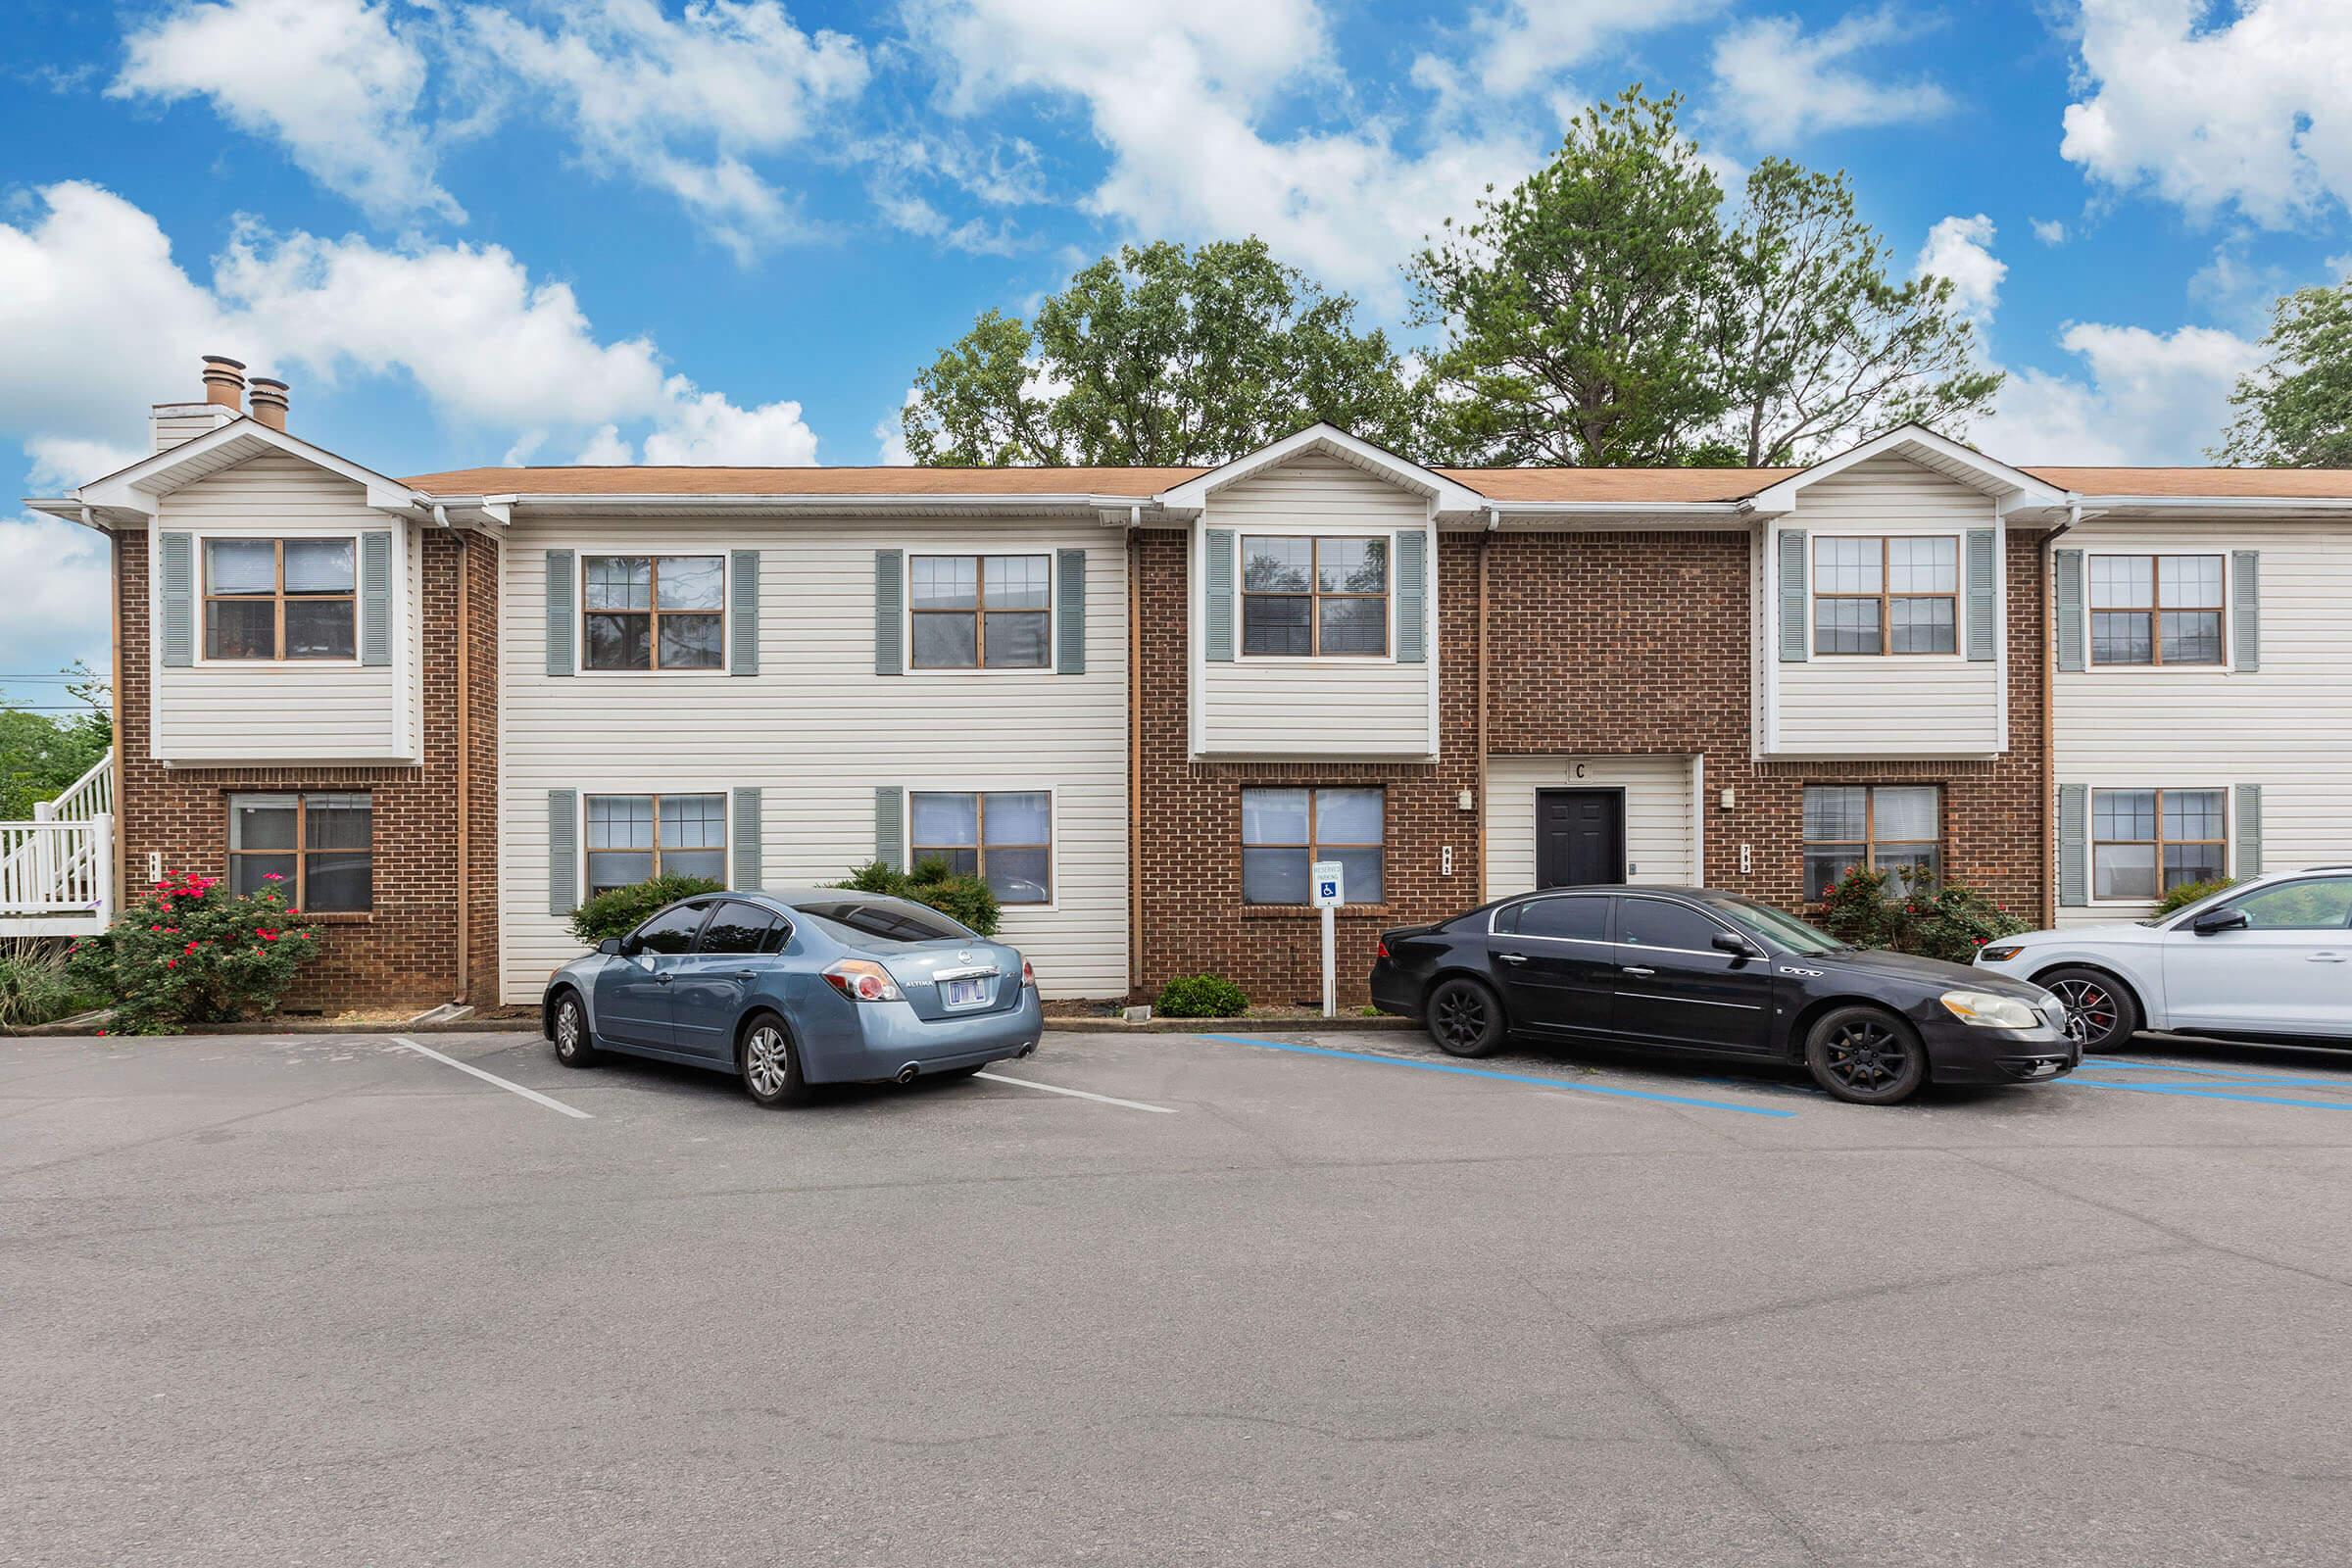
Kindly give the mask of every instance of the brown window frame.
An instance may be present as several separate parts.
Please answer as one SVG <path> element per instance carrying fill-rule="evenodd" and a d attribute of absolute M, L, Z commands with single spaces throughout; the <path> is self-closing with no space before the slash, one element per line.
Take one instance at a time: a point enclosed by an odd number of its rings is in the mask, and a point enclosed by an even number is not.
<path fill-rule="evenodd" d="M 2169 668 L 2224 669 L 2230 662 L 2229 563 L 2227 553 L 2215 551 L 2168 552 L 2101 551 L 2092 554 L 2092 561 L 2148 561 L 2151 603 L 2146 606 L 2099 606 L 2095 601 L 2095 574 L 2086 561 L 2083 586 L 2083 655 L 2086 667 L 2105 669 L 2140 669 L 2165 667 L 2161 620 L 2163 612 L 2211 613 L 2217 616 L 2217 657 L 2210 661 L 2174 661 Z M 2210 560 L 2220 564 L 2218 602 L 2210 604 L 2165 604 L 2161 564 L 2166 561 Z M 2101 615 L 2139 615 L 2147 625 L 2150 658 L 2146 662 L 2104 660 L 2097 658 L 2096 618 Z"/>
<path fill-rule="evenodd" d="M 1055 905 L 1057 890 L 1057 866 L 1052 837 L 1056 805 L 1053 791 L 1047 789 L 962 790 L 909 790 L 907 808 L 909 866 L 920 865 L 926 853 L 972 851 L 974 858 L 974 875 L 984 882 L 987 878 L 987 858 L 990 848 L 1000 851 L 1045 851 L 1046 859 L 1045 899 L 1032 901 L 999 901 L 1007 907 L 1033 909 Z M 987 839 L 987 805 L 990 795 L 1044 795 L 1047 799 L 1049 837 L 1044 843 L 1004 843 L 991 846 Z M 918 843 L 913 839 L 914 801 L 921 796 L 972 797 L 975 804 L 974 815 L 976 844 Z"/>
<path fill-rule="evenodd" d="M 665 672 L 723 673 L 727 666 L 726 628 L 727 602 L 730 589 L 729 568 L 725 553 L 671 552 L 666 555 L 620 552 L 583 553 L 580 563 L 580 668 L 587 672 L 632 674 Z M 645 560 L 649 572 L 649 609 L 617 611 L 594 609 L 588 605 L 588 571 L 591 562 Z M 662 609 L 660 564 L 663 560 L 716 561 L 720 571 L 720 603 L 716 609 L 669 610 Z M 642 669 L 618 665 L 593 664 L 587 623 L 594 616 L 647 616 L 648 664 Z M 665 618 L 705 618 L 719 623 L 719 655 L 713 663 L 666 666 L 662 663 L 662 621 Z"/>
<path fill-rule="evenodd" d="M 973 552 L 952 551 L 908 554 L 906 599 L 908 613 L 907 666 L 910 670 L 931 671 L 982 670 L 1052 670 L 1054 666 L 1054 639 L 1055 588 L 1054 558 L 1051 552 L 1027 551 Z M 925 610 L 913 606 L 914 565 L 917 561 L 968 561 L 974 564 L 974 607 L 969 610 Z M 991 560 L 1024 560 L 1044 563 L 1047 603 L 1042 611 L 1032 608 L 991 610 L 987 601 L 987 564 Z M 987 622 L 990 614 L 1034 615 L 1042 613 L 1047 617 L 1047 633 L 1039 660 L 1031 663 L 990 665 L 987 657 Z M 915 653 L 920 641 L 914 635 L 915 626 L 922 617 L 967 618 L 975 620 L 974 657 L 970 663 L 917 663 Z"/>
<path fill-rule="evenodd" d="M 1239 552 L 1236 574 L 1240 580 L 1246 572 L 1251 539 L 1309 542 L 1308 587 L 1301 591 L 1255 591 L 1241 587 L 1240 658 L 1249 659 L 1315 658 L 1380 660 L 1394 656 L 1394 608 L 1393 538 L 1382 534 L 1262 534 L 1243 535 L 1237 541 Z M 1305 600 L 1308 605 L 1309 651 L 1305 654 L 1251 654 L 1247 650 L 1250 603 L 1254 600 Z M 1321 644 L 1321 603 L 1325 600 L 1376 599 L 1382 603 L 1382 647 L 1377 651 L 1325 651 Z M 1381 545 L 1383 555 L 1383 588 L 1377 593 L 1321 590 L 1321 545 L 1327 541 Z"/>
<path fill-rule="evenodd" d="M 592 870 L 592 856 L 603 854 L 651 854 L 652 867 L 647 882 L 662 876 L 662 803 L 665 798 L 717 799 L 720 842 L 715 848 L 719 854 L 722 872 L 718 879 L 732 891 L 734 844 L 729 809 L 730 796 L 727 790 L 691 789 L 667 792 L 603 791 L 592 794 L 582 793 L 580 805 L 580 887 L 582 899 L 598 897 Z M 591 848 L 588 841 L 592 818 L 592 804 L 597 801 L 646 799 L 650 802 L 653 842 L 647 850 Z M 709 854 L 712 845 L 665 847 L 684 853 Z M 603 891 L 644 885 L 640 883 L 620 883 Z"/>
<path fill-rule="evenodd" d="M 2160 902 L 2171 890 L 2166 887 L 2166 849 L 2177 846 L 2211 846 L 2219 851 L 2220 876 L 2230 876 L 2230 840 L 2233 808 L 2230 790 L 2227 786 L 2208 785 L 2202 786 L 2093 786 L 2087 802 L 2088 831 L 2088 869 L 2091 902 L 2100 905 L 2132 905 Z M 2150 847 L 2157 892 L 2151 897 L 2100 898 L 2097 894 L 2098 854 L 2103 847 Z M 2144 791 L 2154 795 L 2152 839 L 2102 839 L 2097 836 L 2099 795 L 2136 794 Z M 2216 795 L 2220 801 L 2220 837 L 2168 839 L 2165 830 L 2165 801 L 2168 794 Z"/>
<path fill-rule="evenodd" d="M 1864 835 L 1862 839 L 1815 839 L 1803 831 L 1804 805 L 1800 791 L 1800 859 L 1815 850 L 1859 850 L 1863 868 L 1878 872 L 1877 858 L 1879 850 L 1930 848 L 1935 854 L 1935 883 L 1942 883 L 1946 798 L 1941 783 L 1882 782 L 1878 783 L 1845 783 L 1818 780 L 1809 782 L 1804 788 L 1858 789 L 1864 793 Z M 1876 819 L 1877 795 L 1882 789 L 1904 790 L 1928 789 L 1935 794 L 1936 836 L 1930 839 L 1880 839 Z M 1890 880 L 1886 891 L 1889 899 L 1900 899 L 1909 890 Z"/>
<path fill-rule="evenodd" d="M 1819 560 L 1808 562 L 1808 586 L 1814 606 L 1824 601 L 1877 601 L 1879 609 L 1880 649 L 1875 653 L 1827 652 L 1820 647 L 1823 629 L 1817 609 L 1812 616 L 1811 651 L 1815 658 L 1952 658 L 1961 653 L 1965 632 L 1960 587 L 1963 577 L 1962 541 L 1955 535 L 1932 534 L 1830 535 L 1816 537 L 1816 553 L 1822 537 L 1847 541 L 1876 538 L 1881 547 L 1881 588 L 1876 594 L 1829 593 L 1818 590 Z M 1891 584 L 1891 545 L 1899 539 L 1942 542 L 1951 545 L 1954 588 L 1950 593 L 1894 593 Z M 1949 649 L 1893 649 L 1891 604 L 1898 599 L 1906 602 L 1942 600 L 1952 604 L 1953 648 Z"/>
<path fill-rule="evenodd" d="M 1248 840 L 1246 825 L 1239 836 L 1235 868 L 1245 906 L 1262 908 L 1309 907 L 1312 902 L 1288 904 L 1251 901 L 1248 895 L 1244 852 L 1250 850 L 1304 850 L 1310 878 L 1314 864 L 1325 858 L 1322 850 L 1375 851 L 1381 857 L 1382 904 L 1387 903 L 1386 839 L 1388 798 L 1386 784 L 1342 784 L 1320 785 L 1281 784 L 1253 784 L 1241 787 L 1242 802 L 1251 790 L 1303 790 L 1308 797 L 1306 807 L 1307 838 L 1304 843 L 1252 843 Z M 1373 791 L 1380 795 L 1382 839 L 1372 843 L 1322 841 L 1317 838 L 1318 797 L 1326 790 L 1349 792 Z"/>
<path fill-rule="evenodd" d="M 368 790 L 274 790 L 253 789 L 226 794 L 226 854 L 229 890 L 237 888 L 236 863 L 239 858 L 293 858 L 296 870 L 286 899 L 289 909 L 321 914 L 368 914 L 373 912 L 373 795 Z M 313 909 L 308 891 L 309 861 L 318 855 L 348 856 L 358 853 L 348 848 L 314 849 L 308 843 L 308 811 L 313 798 L 327 797 L 356 797 L 368 803 L 368 844 L 366 853 L 368 861 L 368 902 L 357 908 Z M 240 801 L 290 795 L 295 803 L 294 847 L 290 850 L 240 850 L 235 848 L 235 816 Z"/>
<path fill-rule="evenodd" d="M 269 593 L 216 593 L 213 588 L 212 548 L 217 543 L 248 544 L 262 541 L 260 536 L 222 534 L 205 536 L 201 541 L 204 614 L 202 635 L 205 662 L 233 663 L 290 662 L 332 664 L 357 662 L 359 654 L 357 613 L 360 541 L 355 534 L 270 536 L 266 541 L 273 545 L 274 585 Z M 353 652 L 349 655 L 293 655 L 286 652 L 285 610 L 289 599 L 305 604 L 342 603 L 350 609 Z M 290 595 L 285 586 L 285 545 L 290 542 L 346 542 L 352 547 L 353 588 L 343 592 L 296 592 Z M 214 652 L 213 604 L 252 604 L 265 602 L 273 604 L 273 652 L 268 656 L 220 655 Z"/>

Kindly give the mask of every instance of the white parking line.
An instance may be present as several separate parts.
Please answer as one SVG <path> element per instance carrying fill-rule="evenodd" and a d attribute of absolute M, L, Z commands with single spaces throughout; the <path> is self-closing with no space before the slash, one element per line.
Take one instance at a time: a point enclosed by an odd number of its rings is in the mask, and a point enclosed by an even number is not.
<path fill-rule="evenodd" d="M 594 1119 L 589 1113 L 571 1106 L 536 1091 L 510 1081 L 405 1038 L 393 1037 L 394 1044 L 453 1067 L 552 1109 L 577 1119 Z"/>
<path fill-rule="evenodd" d="M 1135 1109 L 1141 1111 L 1168 1114 L 1176 1113 L 1175 1108 L 1159 1106 L 1087 1092 L 1008 1077 L 985 1071 L 972 1074 L 976 1078 Z"/>

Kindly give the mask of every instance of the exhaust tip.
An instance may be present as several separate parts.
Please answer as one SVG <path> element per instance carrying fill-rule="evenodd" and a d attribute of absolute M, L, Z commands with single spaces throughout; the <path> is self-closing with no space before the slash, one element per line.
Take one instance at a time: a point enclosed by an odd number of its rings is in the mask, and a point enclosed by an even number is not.
<path fill-rule="evenodd" d="M 1017 1054 L 1019 1058 L 1026 1058 L 1033 1055 L 1038 1047 L 1038 1042 L 1033 1041 L 1024 1045 Z"/>
<path fill-rule="evenodd" d="M 914 1062 L 907 1062 L 900 1068 L 895 1076 L 895 1082 L 901 1085 L 911 1083 L 919 1074 L 919 1065 Z"/>

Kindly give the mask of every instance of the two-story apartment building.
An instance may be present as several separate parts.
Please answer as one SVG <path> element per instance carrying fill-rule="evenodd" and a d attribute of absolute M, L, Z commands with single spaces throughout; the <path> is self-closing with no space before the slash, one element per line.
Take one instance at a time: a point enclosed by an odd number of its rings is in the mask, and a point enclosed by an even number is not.
<path fill-rule="evenodd" d="M 1959 878 L 2045 920 L 2141 908 L 2169 881 L 2339 856 L 2352 718 L 2333 668 L 2352 565 L 2352 473 L 2023 469 L 1913 427 L 1803 469 L 1434 469 L 1319 426 L 1216 469 L 490 467 L 392 478 L 285 430 L 286 388 L 208 361 L 206 402 L 157 406 L 151 457 L 36 507 L 115 537 L 121 854 L 131 884 L 168 869 L 286 878 L 332 929 L 313 1000 L 527 1002 L 573 949 L 566 915 L 592 893 L 667 870 L 771 887 L 836 879 L 863 860 L 943 858 L 987 877 L 1050 997 L 1118 998 L 1209 969 L 1273 1002 L 1314 994 L 1317 951 L 1305 868 L 1319 858 L 1348 867 L 1345 979 L 1357 987 L 1374 932 L 1542 884 L 1702 881 L 1795 907 L 1855 862 Z"/>

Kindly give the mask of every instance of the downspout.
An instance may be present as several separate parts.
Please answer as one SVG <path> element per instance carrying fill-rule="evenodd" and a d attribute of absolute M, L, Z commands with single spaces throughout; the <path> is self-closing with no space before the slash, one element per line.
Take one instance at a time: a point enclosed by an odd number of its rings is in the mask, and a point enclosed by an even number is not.
<path fill-rule="evenodd" d="M 1127 735 L 1128 770 L 1128 898 L 1129 996 L 1139 988 L 1143 971 L 1142 868 L 1141 825 L 1142 821 L 1142 685 L 1140 609 L 1140 546 L 1141 505 L 1131 506 L 1126 541 L 1128 718 Z"/>
<path fill-rule="evenodd" d="M 2057 782 L 2055 775 L 2056 688 L 2058 620 L 2056 600 L 2055 542 L 2078 525 L 2082 516 L 2079 497 L 2069 501 L 2067 521 L 2044 537 L 2043 547 L 2045 635 L 2043 639 L 2040 739 L 2043 791 L 2043 819 L 2040 825 L 2043 878 L 2042 927 L 2054 929 L 2057 919 Z"/>
<path fill-rule="evenodd" d="M 1487 524 L 1479 536 L 1476 565 L 1476 663 L 1477 673 L 1475 729 L 1476 782 L 1476 873 L 1479 905 L 1485 904 L 1489 899 L 1488 879 L 1489 614 L 1489 556 L 1492 540 L 1499 526 L 1499 509 L 1489 507 Z"/>
<path fill-rule="evenodd" d="M 111 785 L 111 804 L 115 819 L 113 864 L 104 869 L 111 882 L 110 908 L 121 911 L 127 889 L 127 842 L 123 714 L 122 610 L 122 551 L 120 539 L 112 529 L 101 529 L 109 540 L 112 588 L 110 692 L 114 775 Z M 93 507 L 85 504 L 80 509 L 80 520 L 86 528 L 99 529 Z M 150 716 L 153 711 L 152 670 L 148 686 Z M 155 566 L 151 551 L 147 566 L 151 582 Z"/>
<path fill-rule="evenodd" d="M 457 892 L 455 917 L 456 970 L 455 1001 L 464 1005 L 469 999 L 470 813 L 469 634 L 469 541 L 464 530 L 451 530 L 445 505 L 436 502 L 432 508 L 436 526 L 453 533 L 457 546 L 455 697 L 456 744 L 456 872 Z"/>

